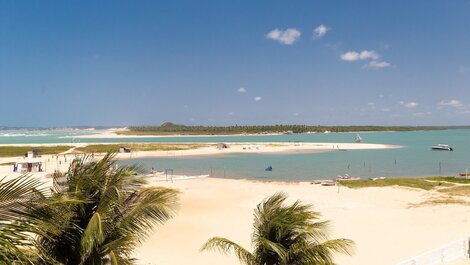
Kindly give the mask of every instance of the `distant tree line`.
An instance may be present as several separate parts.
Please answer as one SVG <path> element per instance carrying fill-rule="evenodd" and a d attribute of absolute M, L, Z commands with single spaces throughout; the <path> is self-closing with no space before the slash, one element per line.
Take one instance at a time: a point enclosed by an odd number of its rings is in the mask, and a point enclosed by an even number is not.
<path fill-rule="evenodd" d="M 452 127 L 435 127 L 431 126 L 421 127 L 415 127 L 411 126 L 407 127 L 399 126 L 343 126 L 299 125 L 244 125 L 222 126 L 189 126 L 170 123 L 165 123 L 159 126 L 130 126 L 128 132 L 124 132 L 124 134 L 172 134 L 195 135 L 219 135 L 242 134 L 287 133 L 302 133 L 347 132 L 372 131 L 403 131 L 426 130 L 440 130 L 449 129 Z"/>

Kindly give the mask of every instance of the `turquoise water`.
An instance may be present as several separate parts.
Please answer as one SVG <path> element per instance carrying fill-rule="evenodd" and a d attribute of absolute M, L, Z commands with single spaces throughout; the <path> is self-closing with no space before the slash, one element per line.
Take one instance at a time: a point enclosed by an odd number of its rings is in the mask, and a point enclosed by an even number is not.
<path fill-rule="evenodd" d="M 174 174 L 210 174 L 217 177 L 238 178 L 306 180 L 311 179 L 328 179 L 340 174 L 348 174 L 364 178 L 375 177 L 447 175 L 454 175 L 470 167 L 470 130 L 448 130 L 444 131 L 386 132 L 360 133 L 366 143 L 378 143 L 398 145 L 403 145 L 400 149 L 341 151 L 311 154 L 248 154 L 216 156 L 190 157 L 147 158 L 126 160 L 120 163 L 138 163 L 149 169 L 153 167 L 162 170 L 168 168 L 174 169 Z M 142 138 L 96 139 L 73 139 L 76 142 L 216 142 L 293 142 L 297 141 L 312 142 L 352 142 L 356 133 L 331 133 L 329 134 L 301 134 L 264 136 L 188 137 Z M 14 134 L 10 131 L 6 136 L 4 131 L 0 131 L 0 144 L 51 143 L 67 143 L 72 142 L 72 138 L 64 137 L 90 133 L 90 131 L 36 131 L 22 132 L 27 135 Z M 456 150 L 452 152 L 440 151 L 430 151 L 429 147 L 439 143 L 451 145 Z M 273 166 L 273 171 L 269 172 L 263 170 L 269 165 Z"/>

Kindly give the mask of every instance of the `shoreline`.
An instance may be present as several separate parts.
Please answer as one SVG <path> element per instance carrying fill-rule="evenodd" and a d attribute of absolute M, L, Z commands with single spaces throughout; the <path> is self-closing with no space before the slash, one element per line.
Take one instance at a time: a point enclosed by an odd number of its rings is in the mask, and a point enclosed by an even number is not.
<path fill-rule="evenodd" d="M 135 144 L 140 145 L 150 144 L 157 145 L 163 145 L 168 144 L 178 146 L 176 145 L 195 144 L 208 145 L 210 146 L 183 150 L 166 150 L 144 151 L 132 151 L 129 153 L 117 153 L 117 158 L 127 159 L 129 156 L 133 158 L 148 157 L 187 156 L 199 156 L 233 154 L 285 154 L 308 153 L 317 153 L 333 151 L 358 150 L 387 149 L 391 149 L 402 148 L 402 146 L 378 144 L 356 143 L 314 143 L 266 142 L 226 143 L 228 148 L 217 148 L 217 143 L 123 143 L 71 143 L 49 144 L 25 144 L 21 145 L 13 144 L 0 144 L 0 147 L 18 147 L 25 146 L 32 147 L 39 146 L 43 147 L 48 146 L 73 146 L 73 148 L 84 147 L 90 145 L 123 145 L 123 146 Z M 70 150 L 59 154 L 70 153 Z M 0 159 L 13 158 L 11 157 L 5 157 Z"/>

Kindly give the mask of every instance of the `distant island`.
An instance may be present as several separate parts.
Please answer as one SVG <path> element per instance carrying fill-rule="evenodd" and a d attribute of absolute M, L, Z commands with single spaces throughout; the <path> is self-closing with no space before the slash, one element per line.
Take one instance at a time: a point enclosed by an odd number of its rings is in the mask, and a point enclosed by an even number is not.
<path fill-rule="evenodd" d="M 125 135 L 227 135 L 250 134 L 287 134 L 310 133 L 346 132 L 382 131 L 407 131 L 430 130 L 463 129 L 469 129 L 470 126 L 332 126 L 310 125 L 255 125 L 211 126 L 192 126 L 180 125 L 169 122 L 167 122 L 159 126 L 131 126 L 125 131 L 119 131 L 118 134 Z"/>

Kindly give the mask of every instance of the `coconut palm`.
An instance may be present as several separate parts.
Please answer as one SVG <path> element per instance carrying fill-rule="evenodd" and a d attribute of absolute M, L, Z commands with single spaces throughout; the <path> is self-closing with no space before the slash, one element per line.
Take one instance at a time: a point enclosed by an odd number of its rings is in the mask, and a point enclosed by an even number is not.
<path fill-rule="evenodd" d="M 346 239 L 328 239 L 326 230 L 328 225 L 328 221 L 318 221 L 320 213 L 312 210 L 312 206 L 297 201 L 291 205 L 285 206 L 286 195 L 282 193 L 277 193 L 260 203 L 255 210 L 254 217 L 254 231 L 252 235 L 253 252 L 249 251 L 238 244 L 228 239 L 219 237 L 214 237 L 210 239 L 202 246 L 201 250 L 212 250 L 216 249 L 224 253 L 233 252 L 238 258 L 242 264 L 249 265 L 295 265 L 334 264 L 333 259 L 333 253 L 336 252 L 352 255 L 353 241 Z"/>
<path fill-rule="evenodd" d="M 41 261 L 48 262 L 47 255 L 43 255 L 37 251 L 35 236 L 40 235 L 53 234 L 55 225 L 61 216 L 43 216 L 41 209 L 51 201 L 46 200 L 46 190 L 42 183 L 38 180 L 29 175 L 23 175 L 12 180 L 0 179 L 0 264 L 35 264 Z M 56 200 L 55 203 L 67 203 Z"/>
<path fill-rule="evenodd" d="M 142 179 L 133 175 L 139 170 L 134 166 L 125 166 L 117 168 L 113 155 L 109 154 L 98 162 L 86 162 L 87 158 L 75 161 L 67 173 L 55 175 L 51 199 L 68 198 L 75 203 L 64 204 L 51 204 L 34 213 L 45 216 L 60 215 L 63 220 L 56 223 L 56 227 L 51 233 L 40 235 L 37 239 L 40 253 L 46 253 L 59 264 L 73 265 L 77 264 L 134 264 L 136 260 L 132 259 L 132 252 L 148 235 L 156 224 L 162 224 L 172 217 L 175 212 L 178 192 L 172 189 L 160 187 L 147 187 Z"/>
<path fill-rule="evenodd" d="M 0 264 L 12 264 L 15 262 L 27 263 L 29 257 L 24 253 L 24 248 L 29 247 L 28 240 L 29 236 L 27 233 L 29 229 L 18 222 L 23 218 L 23 215 L 20 213 L 26 209 L 25 205 L 36 192 L 39 192 L 40 182 L 27 176 L 23 176 L 10 180 L 1 179 L 0 184 Z"/>

